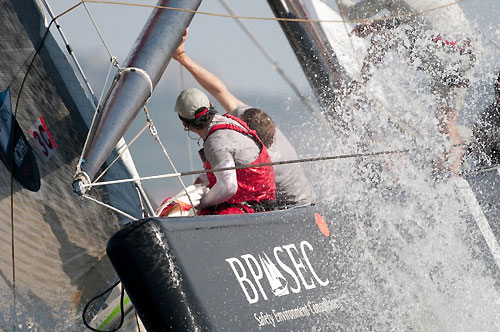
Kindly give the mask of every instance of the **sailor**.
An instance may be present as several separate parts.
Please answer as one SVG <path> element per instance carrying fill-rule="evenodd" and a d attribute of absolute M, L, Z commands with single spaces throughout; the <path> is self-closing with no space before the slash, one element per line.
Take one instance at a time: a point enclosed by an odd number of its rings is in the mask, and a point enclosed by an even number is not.
<path fill-rule="evenodd" d="M 473 142 L 472 147 L 475 151 L 478 157 L 479 163 L 487 166 L 500 164 L 500 73 L 499 73 L 494 86 L 495 101 L 479 114 L 477 121 L 473 124 Z"/>
<path fill-rule="evenodd" d="M 174 53 L 173 57 L 189 71 L 201 86 L 211 94 L 230 115 L 244 119 L 251 129 L 255 130 L 266 146 L 272 161 L 277 162 L 298 159 L 297 153 L 291 144 L 267 114 L 260 109 L 252 108 L 236 98 L 219 78 L 195 62 L 186 54 L 184 45 L 188 31 L 186 28 L 186 32 L 183 37 L 182 42 Z M 309 205 L 315 200 L 315 196 L 312 186 L 306 177 L 300 164 L 299 163 L 274 166 L 276 185 L 276 198 L 275 205 L 280 208 L 299 205 Z"/>
<path fill-rule="evenodd" d="M 191 88 L 181 92 L 176 101 L 175 109 L 186 130 L 196 133 L 204 142 L 199 154 L 206 170 L 261 164 L 271 162 L 266 148 L 255 132 L 239 119 L 230 115 L 218 115 L 205 94 L 196 88 Z M 196 207 L 199 215 L 237 214 L 250 213 L 264 211 L 269 201 L 275 200 L 275 191 L 274 172 L 272 166 L 263 166 L 210 172 L 206 174 L 207 184 L 210 189 L 208 193 L 202 196 L 200 203 Z"/>
<path fill-rule="evenodd" d="M 361 23 L 352 31 L 359 37 L 366 37 L 372 34 L 371 43 L 361 71 L 362 84 L 370 79 L 376 66 L 382 63 L 386 52 L 390 49 L 397 50 L 410 65 L 426 72 L 431 80 L 431 92 L 435 97 L 436 109 L 435 116 L 438 121 L 438 129 L 453 145 L 444 158 L 438 158 L 438 168 L 446 168 L 457 173 L 463 153 L 462 141 L 457 128 L 458 112 L 463 106 L 464 99 L 469 83 L 470 70 L 475 62 L 475 56 L 469 36 L 472 36 L 472 29 L 463 12 L 458 5 L 446 0 L 363 0 L 349 7 L 341 0 L 339 4 L 339 8 L 344 16 L 350 19 L 367 19 L 385 10 L 389 11 L 390 17 L 384 20 L 376 20 L 370 23 Z M 427 10 L 442 5 L 439 10 Z"/>

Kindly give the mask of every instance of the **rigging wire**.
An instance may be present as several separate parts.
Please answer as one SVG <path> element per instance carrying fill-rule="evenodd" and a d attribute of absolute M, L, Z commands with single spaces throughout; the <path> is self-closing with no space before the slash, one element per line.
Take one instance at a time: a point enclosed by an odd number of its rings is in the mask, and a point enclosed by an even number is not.
<path fill-rule="evenodd" d="M 114 160 L 96 177 L 94 181 L 91 185 L 96 182 L 103 176 L 104 176 L 114 163 L 118 161 L 120 158 L 129 148 L 144 132 L 149 126 L 149 124 L 146 124 L 134 137 L 130 142 L 128 142 L 122 150 Z"/>
<path fill-rule="evenodd" d="M 94 115 L 90 126 L 87 135 L 76 169 L 76 173 L 80 172 L 81 165 L 84 161 L 83 157 L 86 151 L 87 146 L 90 139 L 91 134 L 95 125 L 95 121 L 99 110 L 104 92 L 109 80 L 111 70 L 113 66 L 119 69 L 119 65 L 118 61 L 116 57 L 112 55 L 110 49 L 104 39 L 102 34 L 86 4 L 83 1 L 82 3 L 101 41 L 109 56 L 110 61 L 110 65 L 101 92 L 99 100 L 96 102 Z M 111 92 L 116 84 L 116 76 L 113 84 L 110 88 L 106 97 L 104 104 L 105 105 L 111 94 Z M 94 94 L 90 86 L 89 87 L 90 91 L 95 101 L 96 99 Z"/>
<path fill-rule="evenodd" d="M 227 18 L 235 18 L 251 20 L 276 21 L 285 21 L 302 22 L 319 23 L 323 22 L 338 23 L 343 23 L 343 20 L 316 20 L 296 18 L 287 18 L 265 17 L 243 16 L 237 16 L 225 14 L 220 14 L 174 7 L 154 5 L 150 5 L 126 2 L 98 0 L 81 0 L 81 3 L 88 3 L 105 4 L 152 8 L 185 12 L 194 14 Z M 369 23 L 377 21 L 389 20 L 396 18 L 407 18 L 420 15 L 424 13 L 438 10 L 464 2 L 466 0 L 458 0 L 454 2 L 411 13 L 392 16 L 387 16 L 370 19 L 349 20 L 348 23 Z"/>
<path fill-rule="evenodd" d="M 112 85 L 109 90 L 104 103 L 103 108 L 106 104 L 120 77 L 124 73 L 129 71 L 138 73 L 146 80 L 149 85 L 150 89 L 150 94 L 146 102 L 147 103 L 151 97 L 153 89 L 153 85 L 149 75 L 148 76 L 147 72 L 140 68 L 130 67 L 125 68 L 119 68 Z M 79 160 L 75 174 L 80 172 L 81 165 L 84 161 L 83 156 L 85 152 L 88 142 L 93 134 L 95 123 L 96 116 L 99 111 L 99 107 L 97 107 L 92 122 L 91 126 L 88 132 L 84 147 Z M 121 153 L 119 153 L 118 157 L 114 159 L 112 163 L 100 174 L 97 180 L 103 176 L 109 169 L 121 156 L 128 149 L 126 148 L 132 144 L 128 143 Z M 145 128 L 134 138 L 134 141 L 141 135 Z M 110 59 L 116 59 L 114 56 Z M 103 88 L 105 88 L 107 80 Z"/>
<path fill-rule="evenodd" d="M 372 156 L 391 154 L 403 154 L 417 149 L 404 149 L 406 150 L 384 151 L 365 154 L 356 154 L 339 156 L 321 157 L 309 158 L 292 160 L 272 163 L 267 163 L 252 165 L 247 165 L 223 168 L 204 170 L 182 172 L 151 176 L 145 177 L 141 177 L 140 180 L 149 180 L 160 179 L 184 176 L 188 176 L 214 172 L 232 170 L 254 167 L 260 167 L 282 165 L 287 164 L 311 162 L 332 160 L 352 158 Z M 463 171 L 456 174 L 458 176 L 464 176 L 475 175 L 494 170 L 500 170 L 500 165 L 493 165 L 486 167 L 481 167 L 467 171 Z M 121 180 L 116 180 L 103 182 L 93 183 L 92 186 L 100 186 L 117 184 L 131 182 L 135 179 L 123 179 Z M 84 187 L 88 187 L 92 185 L 84 185 Z"/>
<path fill-rule="evenodd" d="M 114 58 L 110 50 L 110 49 L 106 43 L 103 36 L 96 23 L 86 4 L 85 5 L 85 1 L 82 1 L 82 2 L 87 13 L 98 34 L 99 38 L 100 38 L 112 62 Z M 118 64 L 116 61 L 116 65 L 118 66 Z"/>
<path fill-rule="evenodd" d="M 194 169 L 194 165 L 192 151 L 191 141 L 189 136 L 189 132 L 186 132 L 186 143 L 188 151 L 188 157 L 190 169 Z M 185 89 L 184 72 L 183 66 L 179 63 L 178 62 L 181 87 L 182 91 L 183 90 Z M 191 180 L 194 184 L 195 179 L 194 175 Z"/>
<path fill-rule="evenodd" d="M 231 167 L 220 168 L 205 170 L 200 170 L 157 175 L 139 178 L 142 180 L 148 180 L 193 175 L 209 173 L 232 170 L 251 168 L 256 167 L 275 166 L 289 164 L 312 162 L 334 160 L 376 156 L 396 154 L 405 154 L 414 151 L 418 151 L 418 148 L 405 148 L 407 149 L 395 150 L 388 150 L 375 152 L 361 153 L 354 153 L 350 154 L 308 158 L 298 159 L 276 162 L 264 163 L 252 165 L 243 165 Z M 114 180 L 110 181 L 93 183 L 88 185 L 84 184 L 84 187 L 109 185 L 113 184 L 124 183 L 133 181 L 133 179 L 124 179 L 120 180 Z M 451 145 L 454 146 L 462 146 L 462 144 Z M 424 150 L 430 150 L 429 148 Z"/>
<path fill-rule="evenodd" d="M 90 19 L 110 57 L 110 65 L 106 79 L 98 102 L 95 102 L 96 107 L 90 128 L 87 134 L 84 146 L 81 153 L 80 158 L 76 167 L 75 175 L 81 172 L 81 166 L 84 161 L 83 157 L 86 151 L 87 146 L 91 136 L 93 135 L 96 117 L 99 112 L 99 108 L 105 88 L 109 79 L 110 73 L 113 66 L 118 68 L 118 72 L 109 90 L 104 103 L 105 106 L 120 76 L 125 72 L 130 71 L 139 73 L 148 82 L 150 89 L 150 94 L 146 102 L 147 103 L 151 97 L 153 89 L 153 85 L 150 77 L 147 72 L 140 68 L 130 67 L 124 68 L 120 68 L 117 58 L 113 56 L 98 27 L 92 15 L 84 3 L 85 8 Z M 145 201 L 150 213 L 154 215 L 154 211 L 148 198 L 139 180 L 135 181 L 135 186 L 138 192 L 138 197 L 142 207 L 143 205 L 143 201 Z M 98 178 L 102 177 L 111 166 L 113 164 L 117 161 L 120 156 L 127 151 L 127 145 L 119 154 L 119 155 L 106 169 Z M 90 91 L 95 101 L 96 99 L 91 88 Z"/>
<path fill-rule="evenodd" d="M 78 163 L 76 167 L 76 173 L 80 172 L 82 163 L 84 162 L 84 158 L 83 157 L 86 151 L 88 144 L 91 135 L 90 134 L 95 125 L 95 122 L 98 114 L 105 88 L 106 87 L 109 80 L 111 71 L 114 65 L 110 64 L 102 90 L 99 99 L 95 108 L 94 114 L 86 137 Z M 109 95 L 109 93 L 106 99 L 106 100 L 106 102 Z"/>
<path fill-rule="evenodd" d="M 148 98 L 145 103 L 151 98 L 154 86 L 149 75 L 144 69 L 134 67 L 120 68 L 116 59 L 111 53 L 99 29 L 85 3 L 82 1 L 87 12 L 98 34 L 110 57 L 112 64 L 118 68 L 118 72 L 113 83 L 116 83 L 117 77 L 123 75 L 124 72 L 136 72 L 143 76 L 148 83 L 150 88 L 150 93 Z M 178 172 L 176 168 L 157 134 L 157 131 L 150 117 L 146 107 L 144 105 L 144 109 L 147 119 L 147 125 L 136 135 L 132 141 L 127 144 L 119 154 L 93 182 L 97 182 L 110 168 L 128 149 L 133 143 L 144 131 L 148 126 L 152 135 L 159 144 L 174 170 L 174 172 Z M 84 162 L 83 157 L 92 130 L 89 131 L 77 168 L 77 172 L 79 171 L 82 163 Z M 194 211 L 194 206 L 191 200 L 191 198 L 184 183 L 179 176 L 179 181 L 189 200 Z M 146 199 L 146 202 L 150 208 L 151 206 L 146 197 L 139 196 L 142 206 L 142 198 Z M 93 119 L 91 128 L 93 128 L 98 108 L 97 108 Z M 109 91 L 106 100 L 110 95 L 115 85 L 113 85 Z M 140 179 L 136 179 L 136 183 L 141 181 Z M 120 213 L 125 214 L 121 210 Z M 115 211 L 119 211 L 117 208 Z M 110 69 L 108 73 L 109 76 Z M 155 212 L 151 209 L 153 213 Z"/>
<path fill-rule="evenodd" d="M 94 93 L 92 88 L 89 83 L 85 74 L 76 57 L 73 52 L 73 50 L 65 36 L 58 22 L 55 19 L 56 27 L 69 54 L 73 61 L 86 87 L 89 91 L 93 99 L 95 105 L 97 105 L 97 100 Z M 51 18 L 54 19 L 54 15 L 52 10 L 47 0 L 42 0 L 45 7 Z M 82 5 L 86 6 L 85 4 Z"/>
<path fill-rule="evenodd" d="M 121 156 L 126 151 L 130 148 L 130 147 L 143 133 L 148 127 L 151 134 L 161 147 L 162 151 L 168 160 L 175 173 L 178 174 L 177 168 L 175 166 L 167 151 L 158 135 L 157 130 L 152 120 L 149 115 L 148 109 L 144 105 L 144 111 L 146 115 L 147 120 L 147 124 L 143 128 L 123 149 L 119 154 L 96 178 L 89 186 L 90 188 L 95 184 L 104 182 L 97 182 L 110 168 Z M 180 183 L 190 202 L 194 211 L 194 205 L 183 181 L 179 175 L 178 179 Z M 115 211 L 120 211 L 121 214 L 124 214 L 124 212 L 114 208 Z M 135 181 L 139 181 L 143 178 L 140 178 Z M 83 195 L 85 197 L 87 196 Z"/>
<path fill-rule="evenodd" d="M 155 127 L 153 122 L 149 116 L 149 113 L 145 105 L 144 107 L 144 111 L 146 115 L 147 119 L 147 121 L 149 124 L 150 131 L 155 140 L 157 141 L 161 148 L 164 154 L 168 160 L 175 173 L 178 173 L 177 168 L 176 168 L 167 151 L 160 139 L 158 135 L 156 127 Z M 191 205 L 191 208 L 196 215 L 195 207 L 193 203 L 190 195 L 181 177 L 182 176 L 177 176 L 178 180 L 182 187 L 185 193 L 186 194 Z"/>
<path fill-rule="evenodd" d="M 133 221 L 138 221 L 138 219 L 112 206 L 94 198 L 86 194 L 84 194 L 81 196 L 92 201 L 96 203 L 112 210 L 128 218 Z"/>
<path fill-rule="evenodd" d="M 84 161 L 83 157 L 86 151 L 87 146 L 91 136 L 93 136 L 94 132 L 97 128 L 95 126 L 95 121 L 99 111 L 99 106 L 106 86 L 109 79 L 109 75 L 113 66 L 118 67 L 118 71 L 108 92 L 104 101 L 103 108 L 105 107 L 119 79 L 123 73 L 128 72 L 128 71 L 140 74 L 146 81 L 149 85 L 150 89 L 150 93 L 146 103 L 148 102 L 151 97 L 153 90 L 153 85 L 150 77 L 144 69 L 133 67 L 120 68 L 116 59 L 113 55 L 110 60 L 111 62 L 106 80 L 104 84 L 98 104 L 94 113 L 93 119 L 86 138 L 75 172 L 75 176 L 78 174 L 83 174 L 88 177 L 86 173 L 81 171 L 81 166 Z M 135 182 L 135 187 L 138 193 L 138 196 L 141 206 L 144 200 L 145 202 L 150 214 L 155 215 L 153 208 L 140 182 L 137 178 Z M 118 151 L 118 155 L 97 178 L 96 181 L 101 178 L 122 155 L 128 151 L 128 147 L 142 134 L 147 127 L 146 125 L 141 132 L 135 136 L 132 142 L 128 143 Z M 142 209 L 143 213 L 146 210 Z M 134 169 L 135 165 L 133 165 Z"/>
<path fill-rule="evenodd" d="M 108 72 L 99 101 L 97 102 L 92 90 L 89 85 L 89 89 L 96 105 L 96 107 L 90 128 L 87 135 L 76 169 L 75 174 L 80 173 L 81 171 L 81 166 L 84 161 L 83 157 L 85 153 L 91 136 L 93 132 L 101 100 L 110 75 L 111 69 L 114 66 L 118 68 L 118 72 L 113 83 L 108 92 L 104 105 L 106 105 L 109 98 L 116 84 L 118 77 L 129 71 L 138 73 L 146 80 L 150 88 L 150 93 L 148 98 L 145 103 L 147 103 L 152 96 L 153 88 L 153 84 L 149 75 L 146 71 L 140 68 L 130 67 L 124 68 L 120 68 L 117 59 L 112 54 L 104 38 L 93 17 L 85 3 L 83 1 L 79 4 L 83 4 L 89 17 L 101 40 L 110 58 L 111 63 Z M 129 146 L 140 136 L 145 129 L 149 126 L 151 133 L 155 136 L 153 133 L 157 129 L 152 126 L 152 121 L 149 121 L 148 123 L 139 134 L 137 134 L 133 141 L 125 145 L 125 146 L 119 154 L 96 179 L 97 182 L 121 156 L 127 151 Z M 143 207 L 143 199 L 153 215 L 156 215 L 147 196 L 144 192 L 139 180 L 136 180 L 135 182 L 141 204 Z M 113 208 L 113 210 L 129 217 L 126 213 L 117 209 Z M 188 193 L 186 187 L 180 178 L 179 179 L 187 195 Z M 96 202 L 96 199 L 91 199 L 90 196 L 83 195 Z M 175 170 L 175 167 L 169 157 L 168 158 Z M 164 150 L 166 152 L 163 146 L 160 140 L 160 144 Z M 70 48 L 66 45 L 71 54 Z M 61 31 L 64 41 L 65 39 Z M 100 204 L 105 205 L 105 204 L 101 202 Z M 190 201 L 192 199 L 188 196 Z M 68 13 L 67 11 L 62 14 Z M 78 63 L 75 58 L 75 62 Z M 159 142 L 159 138 L 156 138 Z M 82 72 L 81 74 L 85 77 Z"/>

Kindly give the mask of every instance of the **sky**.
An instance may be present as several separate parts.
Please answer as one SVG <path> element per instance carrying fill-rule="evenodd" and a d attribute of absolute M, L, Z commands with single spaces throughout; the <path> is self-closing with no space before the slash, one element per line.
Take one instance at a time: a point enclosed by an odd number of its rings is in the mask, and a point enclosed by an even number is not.
<path fill-rule="evenodd" d="M 195 14 L 186 45 L 186 51 L 193 59 L 220 77 L 238 98 L 249 104 L 255 103 L 269 112 L 282 129 L 297 120 L 299 112 L 308 113 L 296 100 L 292 91 L 231 17 L 226 18 Z M 59 23 L 87 75 L 96 94 L 100 94 L 109 64 L 109 57 L 106 47 L 122 64 L 152 10 L 144 7 L 95 3 L 88 3 L 87 7 L 101 32 L 106 45 L 101 41 L 83 5 L 61 17 Z M 175 61 L 171 61 L 153 96 L 149 106 L 152 117 L 158 128 L 162 139 L 180 171 L 200 169 L 200 162 L 189 163 L 187 155 L 196 160 L 197 142 L 186 145 L 186 137 L 178 120 L 173 113 L 174 100 L 182 88 L 197 85 L 187 72 L 181 74 L 180 67 Z M 312 94 L 307 81 L 277 21 L 255 20 L 244 20 L 244 22 L 302 92 L 312 98 Z M 500 56 L 500 0 L 465 0 L 459 4 L 475 27 L 477 32 L 493 43 L 490 48 Z M 131 150 L 142 175 L 152 175 L 170 172 L 170 166 L 156 162 L 152 163 L 162 151 L 143 148 L 155 142 L 141 138 Z M 257 17 L 274 17 L 266 0 L 225 0 L 237 15 Z M 80 1 L 74 0 L 46 0 L 49 4 L 54 14 L 58 15 Z M 228 14 L 218 0 L 204 0 L 198 10 L 211 13 Z M 129 140 L 144 126 L 144 118 L 140 115 L 124 137 Z M 278 109 L 288 100 L 289 107 L 299 109 L 294 113 L 285 113 Z M 157 0 L 126 0 L 130 3 L 154 5 Z M 145 185 L 155 192 L 160 187 L 169 187 L 171 184 Z M 300 155 L 307 152 L 292 138 Z M 493 72 L 500 70 L 500 64 L 492 64 Z M 332 5 L 336 0 L 324 0 Z M 174 191 L 180 187 L 174 186 Z"/>
<path fill-rule="evenodd" d="M 226 18 L 196 15 L 192 22 L 186 48 L 189 54 L 203 65 L 223 77 L 228 86 L 245 89 L 253 89 L 257 86 L 263 91 L 276 90 L 282 88 L 284 84 L 277 74 L 273 75 L 271 66 L 247 38 L 232 18 Z M 97 4 L 89 3 L 87 5 L 113 55 L 123 62 L 152 9 L 119 5 Z M 108 57 L 82 5 L 78 8 L 62 17 L 60 23 L 74 48 L 76 54 L 87 59 L 92 58 L 92 63 L 81 62 L 94 67 L 108 63 Z M 301 87 L 306 88 L 307 84 L 298 64 L 294 57 L 278 23 L 274 21 L 246 20 L 245 22 L 269 51 Z M 274 17 L 266 1 L 225 0 L 238 15 L 265 17 Z M 198 10 L 213 13 L 227 13 L 218 0 L 205 0 Z M 57 0 L 48 0 L 54 13 L 60 13 L 79 1 Z M 156 4 L 156 0 L 128 0 L 132 3 L 143 4 Z M 177 74 L 178 69 L 174 73 L 166 72 L 164 78 Z"/>
<path fill-rule="evenodd" d="M 237 89 L 259 89 L 263 91 L 281 90 L 287 86 L 278 75 L 274 73 L 269 63 L 253 45 L 232 18 L 215 17 L 203 15 L 196 15 L 193 20 L 186 48 L 189 54 L 204 66 L 220 75 L 228 85 Z M 132 6 L 88 3 L 87 7 L 94 18 L 112 54 L 123 62 L 152 9 Z M 95 31 L 82 5 L 60 18 L 60 22 L 77 55 L 84 58 L 81 62 L 87 66 L 96 66 L 108 63 L 107 54 Z M 308 88 L 305 78 L 278 23 L 274 21 L 254 20 L 244 20 L 250 29 L 302 90 Z M 500 41 L 499 30 L 500 4 L 499 0 L 464 0 L 460 5 L 468 17 L 479 25 L 479 30 L 493 40 Z M 263 17 L 274 17 L 266 0 L 225 0 L 237 15 Z M 228 14 L 218 0 L 204 0 L 198 10 L 213 13 Z M 54 13 L 58 14 L 78 3 L 77 0 L 47 0 Z M 156 4 L 156 0 L 117 0 L 123 2 L 152 5 Z M 324 0 L 332 5 L 336 0 Z M 163 77 L 173 76 L 168 71 Z"/>

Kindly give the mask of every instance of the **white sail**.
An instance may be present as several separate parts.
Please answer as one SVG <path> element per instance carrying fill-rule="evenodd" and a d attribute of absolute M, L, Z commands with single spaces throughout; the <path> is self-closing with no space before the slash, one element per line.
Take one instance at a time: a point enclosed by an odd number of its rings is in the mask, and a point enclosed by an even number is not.
<path fill-rule="evenodd" d="M 344 19 L 335 9 L 329 6 L 325 1 L 319 0 L 313 0 L 305 3 L 306 8 L 308 9 L 312 19 L 324 21 L 319 24 L 325 33 L 338 59 L 340 64 L 348 73 L 354 79 L 359 80 L 362 63 L 362 59 L 367 47 L 367 42 L 363 39 L 358 37 L 352 33 L 353 25 L 347 22 L 341 23 Z"/>

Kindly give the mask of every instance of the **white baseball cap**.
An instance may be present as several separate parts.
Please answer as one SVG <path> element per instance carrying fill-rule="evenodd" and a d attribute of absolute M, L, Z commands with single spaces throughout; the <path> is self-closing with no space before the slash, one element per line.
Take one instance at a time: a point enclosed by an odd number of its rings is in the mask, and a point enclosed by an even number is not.
<path fill-rule="evenodd" d="M 191 88 L 182 91 L 176 100 L 175 111 L 183 118 L 192 120 L 196 118 L 194 113 L 201 108 L 205 107 L 206 108 L 210 108 L 210 102 L 206 94 L 199 90 L 195 88 Z"/>

